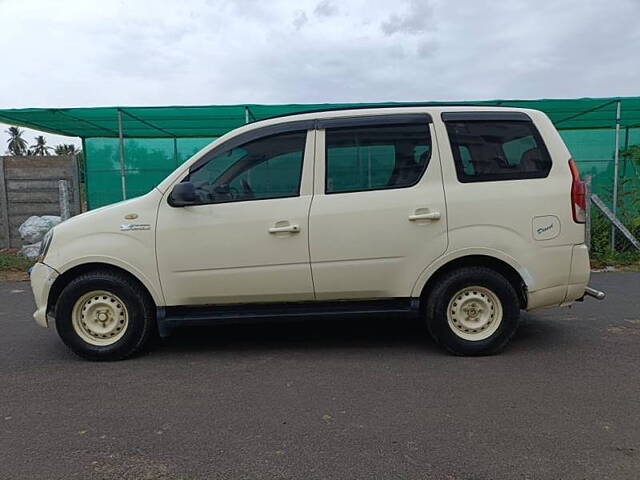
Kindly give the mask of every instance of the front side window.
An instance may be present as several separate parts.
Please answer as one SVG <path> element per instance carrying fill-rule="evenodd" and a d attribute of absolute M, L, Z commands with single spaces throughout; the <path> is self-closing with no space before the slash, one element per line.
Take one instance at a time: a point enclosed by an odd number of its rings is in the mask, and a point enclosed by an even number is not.
<path fill-rule="evenodd" d="M 236 201 L 290 197 L 299 195 L 306 137 L 306 130 L 275 135 L 257 139 L 218 154 L 189 174 L 188 180 L 195 185 L 198 202 L 203 204 Z"/>
<path fill-rule="evenodd" d="M 466 121 L 447 121 L 446 125 L 453 154 L 458 178 L 462 182 L 470 182 L 526 179 L 533 178 L 545 178 L 551 169 L 551 159 L 543 142 L 533 123 L 524 121 L 492 120 L 468 120 Z"/>
<path fill-rule="evenodd" d="M 427 167 L 431 154 L 431 142 L 428 124 L 389 125 L 326 129 L 326 193 L 338 193 L 406 187 L 416 184 Z"/>

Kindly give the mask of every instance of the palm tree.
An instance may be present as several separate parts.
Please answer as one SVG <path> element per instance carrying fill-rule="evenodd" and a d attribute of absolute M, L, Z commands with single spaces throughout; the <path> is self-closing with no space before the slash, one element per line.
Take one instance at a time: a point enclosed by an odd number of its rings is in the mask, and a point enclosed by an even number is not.
<path fill-rule="evenodd" d="M 31 146 L 32 154 L 38 156 L 46 156 L 50 155 L 51 147 L 46 145 L 46 139 L 41 135 L 35 137 L 35 144 Z"/>
<path fill-rule="evenodd" d="M 74 144 L 60 144 L 55 147 L 54 151 L 56 155 L 77 155 L 81 152 L 80 151 Z"/>
<path fill-rule="evenodd" d="M 7 140 L 8 146 L 8 150 L 11 155 L 18 156 L 24 156 L 27 152 L 27 142 L 22 136 L 24 132 L 17 127 L 10 127 L 5 133 L 9 134 L 9 140 Z"/>

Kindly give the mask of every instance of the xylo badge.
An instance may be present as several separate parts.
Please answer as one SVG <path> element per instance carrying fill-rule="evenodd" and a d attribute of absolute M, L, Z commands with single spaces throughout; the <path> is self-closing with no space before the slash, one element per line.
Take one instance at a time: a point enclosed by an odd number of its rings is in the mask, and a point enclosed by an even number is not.
<path fill-rule="evenodd" d="M 122 224 L 120 227 L 120 231 L 131 231 L 146 230 L 150 230 L 151 226 L 148 224 Z"/>

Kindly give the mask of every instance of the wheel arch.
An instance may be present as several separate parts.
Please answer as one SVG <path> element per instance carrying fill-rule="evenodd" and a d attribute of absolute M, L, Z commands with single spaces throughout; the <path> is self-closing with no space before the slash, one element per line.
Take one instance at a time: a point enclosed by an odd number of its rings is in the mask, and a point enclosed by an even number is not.
<path fill-rule="evenodd" d="M 422 300 L 428 293 L 436 282 L 445 274 L 451 271 L 462 267 L 473 266 L 481 266 L 492 269 L 505 277 L 511 284 L 517 293 L 521 309 L 526 309 L 527 305 L 527 282 L 525 277 L 529 276 L 528 272 L 522 268 L 524 275 L 512 264 L 503 259 L 484 253 L 475 253 L 455 257 L 429 268 L 423 273 L 421 281 L 419 281 L 414 290 Z"/>
<path fill-rule="evenodd" d="M 140 285 L 147 294 L 149 299 L 153 302 L 154 306 L 158 306 L 158 298 L 154 297 L 153 290 L 134 274 L 128 270 L 113 264 L 101 262 L 87 262 L 72 267 L 62 273 L 57 277 L 52 285 L 48 295 L 47 308 L 47 312 L 54 312 L 56 304 L 62 291 L 71 281 L 79 275 L 93 271 L 111 271 L 128 277 Z"/>

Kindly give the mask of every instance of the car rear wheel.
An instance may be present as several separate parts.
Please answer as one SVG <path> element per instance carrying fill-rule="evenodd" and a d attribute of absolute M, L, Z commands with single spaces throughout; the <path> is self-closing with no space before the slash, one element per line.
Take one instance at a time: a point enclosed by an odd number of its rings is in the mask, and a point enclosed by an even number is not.
<path fill-rule="evenodd" d="M 154 306 L 147 293 L 139 283 L 123 274 L 110 271 L 96 271 L 82 274 L 67 285 L 63 290 L 57 302 L 55 314 L 57 331 L 64 343 L 79 356 L 91 360 L 118 360 L 127 358 L 142 351 L 156 332 Z"/>
<path fill-rule="evenodd" d="M 494 270 L 484 267 L 463 267 L 447 273 L 438 279 L 436 284 L 427 297 L 426 302 L 427 325 L 431 336 L 440 345 L 452 353 L 458 355 L 486 355 L 496 353 L 504 348 L 517 330 L 520 313 L 519 299 L 514 288 L 506 278 Z"/>

